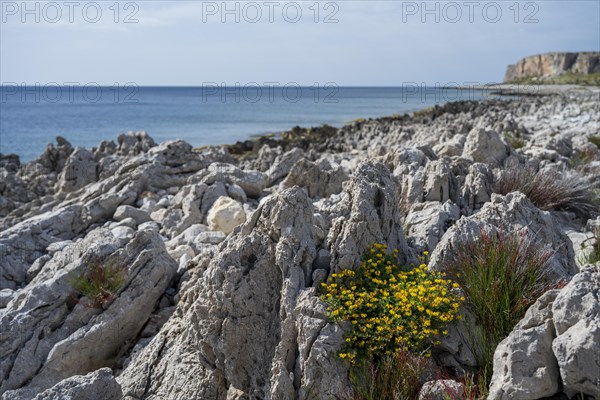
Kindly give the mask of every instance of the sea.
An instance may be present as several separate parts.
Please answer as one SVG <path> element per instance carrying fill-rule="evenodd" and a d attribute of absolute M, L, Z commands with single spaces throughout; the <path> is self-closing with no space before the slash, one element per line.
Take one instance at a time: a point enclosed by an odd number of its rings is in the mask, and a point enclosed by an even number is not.
<path fill-rule="evenodd" d="M 119 134 L 131 131 L 145 131 L 158 143 L 168 140 L 182 139 L 196 146 L 233 143 L 261 135 L 282 132 L 296 126 L 308 127 L 326 124 L 338 127 L 359 118 L 373 118 L 408 113 L 438 104 L 463 100 L 480 100 L 494 96 L 489 92 L 469 88 L 447 87 L 427 87 L 415 84 L 398 87 L 340 87 L 333 85 L 300 86 L 293 84 L 272 86 L 244 85 L 226 86 L 215 84 L 192 87 L 141 87 L 134 85 L 99 86 L 94 84 L 70 86 L 56 84 L 34 85 L 6 84 L 0 87 L 0 154 L 15 153 L 25 162 L 31 160 L 43 152 L 47 144 L 55 141 L 56 136 L 63 136 L 74 146 L 94 147 L 104 140 L 116 140 Z"/>

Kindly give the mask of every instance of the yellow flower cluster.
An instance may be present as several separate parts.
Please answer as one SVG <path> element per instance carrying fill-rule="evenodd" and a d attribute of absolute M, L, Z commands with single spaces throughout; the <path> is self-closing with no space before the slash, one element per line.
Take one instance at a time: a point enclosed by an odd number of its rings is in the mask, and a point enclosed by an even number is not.
<path fill-rule="evenodd" d="M 445 278 L 444 273 L 428 272 L 425 263 L 411 269 L 399 267 L 397 260 L 397 250 L 388 255 L 386 245 L 376 243 L 368 249 L 358 270 L 344 270 L 337 274 L 332 274 L 328 283 L 322 283 L 324 291 L 322 298 L 328 305 L 329 317 L 335 321 L 348 320 L 354 328 L 346 340 L 346 348 L 339 356 L 354 362 L 359 354 L 387 355 L 394 354 L 400 349 L 415 351 L 422 351 L 447 332 L 444 328 L 450 322 L 459 318 L 458 311 L 464 298 L 457 292 L 458 285 Z"/>

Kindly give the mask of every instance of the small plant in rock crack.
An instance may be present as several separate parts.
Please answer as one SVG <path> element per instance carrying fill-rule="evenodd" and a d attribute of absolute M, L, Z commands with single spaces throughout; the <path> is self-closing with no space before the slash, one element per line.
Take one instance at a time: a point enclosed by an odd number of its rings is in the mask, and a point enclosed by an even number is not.
<path fill-rule="evenodd" d="M 92 308 L 101 308 L 112 299 L 124 283 L 126 275 L 126 268 L 113 263 L 94 262 L 88 265 L 79 273 L 74 273 L 69 277 L 69 281 L 78 295 L 88 299 Z"/>

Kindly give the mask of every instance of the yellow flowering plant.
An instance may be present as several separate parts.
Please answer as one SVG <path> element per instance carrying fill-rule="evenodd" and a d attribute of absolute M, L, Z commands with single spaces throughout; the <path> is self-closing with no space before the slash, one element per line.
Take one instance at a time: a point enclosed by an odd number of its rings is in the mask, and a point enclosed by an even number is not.
<path fill-rule="evenodd" d="M 412 268 L 402 267 L 397 260 L 397 249 L 388 254 L 386 244 L 373 244 L 365 253 L 360 268 L 356 271 L 348 269 L 332 274 L 328 282 L 322 284 L 323 291 L 322 298 L 328 305 L 328 312 L 333 321 L 349 321 L 353 328 L 346 339 L 346 348 L 338 355 L 354 364 L 358 357 L 365 355 L 383 357 L 397 354 L 399 351 L 424 352 L 441 336 L 447 334 L 445 328 L 449 322 L 460 318 L 458 311 L 464 299 L 458 290 L 458 285 L 447 279 L 443 273 L 428 271 L 425 263 Z"/>

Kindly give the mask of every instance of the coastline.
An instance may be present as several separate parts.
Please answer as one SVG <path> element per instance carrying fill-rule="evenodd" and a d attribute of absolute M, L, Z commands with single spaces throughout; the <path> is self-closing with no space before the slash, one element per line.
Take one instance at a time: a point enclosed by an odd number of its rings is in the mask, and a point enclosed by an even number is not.
<path fill-rule="evenodd" d="M 92 149 L 75 148 L 62 138 L 27 165 L 8 155 L 0 159 L 2 179 L 0 202 L 0 317 L 12 340 L 0 342 L 0 353 L 7 355 L 0 392 L 8 398 L 32 399 L 37 393 L 65 390 L 76 379 L 105 386 L 107 395 L 145 399 L 147 392 L 164 399 L 176 391 L 181 398 L 310 398 L 311 391 L 324 398 L 348 398 L 348 365 L 336 356 L 344 341 L 344 328 L 331 322 L 317 291 L 330 274 L 346 268 L 357 268 L 364 249 L 376 242 L 400 250 L 400 261 L 407 266 L 426 250 L 431 253 L 429 269 L 443 269 L 445 260 L 476 227 L 529 229 L 533 238 L 556 249 L 552 272 L 571 285 L 552 293 L 575 303 L 590 290 L 583 282 L 600 276 L 596 267 L 577 265 L 596 220 L 597 210 L 565 206 L 543 209 L 518 192 L 499 194 L 495 183 L 503 170 L 520 169 L 542 173 L 561 171 L 555 177 L 570 182 L 587 182 L 586 191 L 600 188 L 600 149 L 593 142 L 600 129 L 600 106 L 594 89 L 553 88 L 551 92 L 449 103 L 398 116 L 358 120 L 342 127 L 293 128 L 280 135 L 196 150 L 187 142 L 174 140 L 158 144 L 144 132 L 120 135 L 116 141 L 105 140 Z M 108 260 L 128 267 L 120 289 L 99 308 L 87 306 L 85 297 L 73 299 L 68 276 L 81 272 L 94 260 Z M 467 328 L 456 324 L 454 336 L 445 337 L 432 353 L 438 365 L 455 371 L 470 368 L 473 361 L 460 338 Z M 525 322 L 510 335 L 506 345 L 536 350 L 525 361 L 535 363 L 549 359 L 571 366 L 550 344 L 566 336 L 543 337 L 550 345 L 536 348 L 537 335 L 519 335 L 529 325 Z M 511 359 L 498 357 L 491 386 L 499 398 L 528 377 L 512 370 Z M 544 380 L 557 383 L 555 394 L 593 373 L 592 367 L 578 367 L 574 381 L 563 381 L 557 370 L 544 370 Z M 546 312 L 543 324 L 565 324 L 558 312 L 551 321 Z M 515 87 L 501 87 L 502 93 L 514 93 Z M 41 349 L 42 355 L 30 354 L 30 347 Z M 593 322 L 594 315 L 582 315 L 580 319 Z"/>

